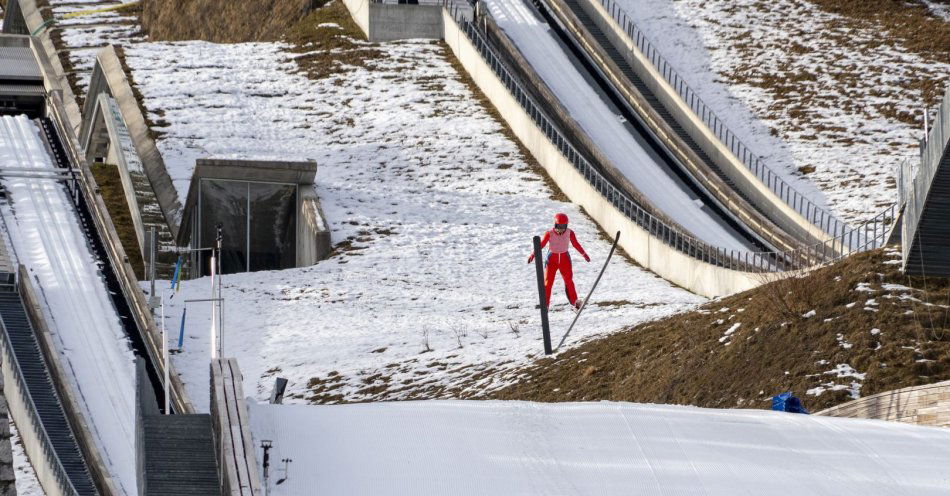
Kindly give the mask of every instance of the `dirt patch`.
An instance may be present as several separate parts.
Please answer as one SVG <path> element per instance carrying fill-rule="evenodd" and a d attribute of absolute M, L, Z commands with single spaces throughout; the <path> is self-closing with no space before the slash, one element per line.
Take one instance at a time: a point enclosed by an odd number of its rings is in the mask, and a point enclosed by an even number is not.
<path fill-rule="evenodd" d="M 588 342 L 555 357 L 542 359 L 529 368 L 513 373 L 521 379 L 515 385 L 491 394 L 490 398 L 542 401 L 587 401 L 606 400 L 686 404 L 708 407 L 769 408 L 771 396 L 790 389 L 813 411 L 851 400 L 849 390 L 859 389 L 861 396 L 899 388 L 950 379 L 950 313 L 950 285 L 946 279 L 903 277 L 893 255 L 880 250 L 855 256 L 843 262 L 797 277 L 772 282 L 754 290 L 711 302 L 698 310 L 634 327 L 624 332 Z"/>
<path fill-rule="evenodd" d="M 170 41 L 203 40 L 221 43 L 230 43 L 260 41 L 277 41 L 281 39 L 286 27 L 295 23 L 303 16 L 311 2 L 306 0 L 144 0 L 141 9 L 141 24 L 151 41 Z"/>
<path fill-rule="evenodd" d="M 62 38 L 62 34 L 63 30 L 55 27 L 51 27 L 49 35 L 56 49 L 57 56 L 62 66 L 69 85 L 75 97 L 78 106 L 82 110 L 85 100 L 85 91 L 79 84 L 79 79 L 74 65 L 69 55 L 69 50 Z"/>
<path fill-rule="evenodd" d="M 295 61 L 311 79 L 322 79 L 332 75 L 350 71 L 358 67 L 366 67 L 372 61 L 383 57 L 384 53 L 373 44 L 367 42 L 363 33 L 353 21 L 343 2 L 335 1 L 316 9 L 284 32 L 283 40 L 294 45 L 293 51 L 297 54 Z"/>
<path fill-rule="evenodd" d="M 145 276 L 144 264 L 136 235 L 133 221 L 126 198 L 119 171 L 116 165 L 98 163 L 89 165 L 100 191 L 101 196 L 112 220 L 121 242 L 137 277 L 144 280 Z"/>
<path fill-rule="evenodd" d="M 168 122 L 161 119 L 157 120 L 153 120 L 145 105 L 145 99 L 140 90 L 136 82 L 133 72 L 127 62 L 125 50 L 123 46 L 115 46 L 116 53 L 124 72 L 140 111 L 146 122 L 148 130 L 149 136 L 154 142 L 162 137 L 164 133 L 160 129 L 170 126 Z M 159 116 L 163 115 L 163 111 L 159 109 L 154 112 Z"/>
<path fill-rule="evenodd" d="M 807 0 L 825 11 L 843 16 L 851 22 L 863 28 L 887 32 L 888 36 L 881 36 L 880 45 L 882 47 L 897 40 L 910 51 L 940 62 L 950 63 L 950 23 L 934 15 L 921 3 L 909 2 L 905 0 L 881 0 L 870 2 L 847 0 Z M 926 80 L 915 80 L 910 82 L 924 94 L 924 101 L 931 104 L 939 101 L 945 88 L 942 81 Z M 945 0 L 941 3 L 950 4 Z"/>

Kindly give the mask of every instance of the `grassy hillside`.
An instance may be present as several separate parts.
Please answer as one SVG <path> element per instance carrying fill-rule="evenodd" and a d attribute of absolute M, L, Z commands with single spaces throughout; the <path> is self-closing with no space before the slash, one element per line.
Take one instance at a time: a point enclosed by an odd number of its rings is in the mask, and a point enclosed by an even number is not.
<path fill-rule="evenodd" d="M 287 27 L 297 22 L 310 4 L 310 0 L 236 0 L 224 2 L 220 0 L 143 0 L 141 19 L 142 26 L 152 41 L 163 41 L 202 40 L 225 43 L 257 41 L 276 41 L 281 39 Z"/>
<path fill-rule="evenodd" d="M 701 406 L 767 408 L 772 395 L 789 389 L 801 397 L 808 409 L 817 410 L 850 400 L 853 394 L 867 395 L 896 388 L 950 379 L 950 332 L 947 321 L 950 287 L 945 279 L 908 278 L 900 274 L 896 253 L 877 250 L 801 276 L 774 282 L 756 289 L 706 304 L 696 311 L 641 325 L 620 333 L 572 347 L 556 357 L 543 359 L 524 371 L 519 383 L 490 396 L 494 398 L 545 401 L 607 400 L 688 404 Z"/>

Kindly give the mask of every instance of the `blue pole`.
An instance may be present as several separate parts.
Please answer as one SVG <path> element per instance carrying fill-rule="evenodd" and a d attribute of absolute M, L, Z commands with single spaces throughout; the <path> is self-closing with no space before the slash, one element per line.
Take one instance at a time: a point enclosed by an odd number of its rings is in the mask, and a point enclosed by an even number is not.
<path fill-rule="evenodd" d="M 178 340 L 178 351 L 182 350 L 183 346 L 183 339 L 186 319 L 187 307 L 184 307 L 183 311 L 180 328 L 180 332 Z"/>
<path fill-rule="evenodd" d="M 178 284 L 178 280 L 180 275 L 180 271 L 182 262 L 182 258 L 183 257 L 179 256 L 176 264 L 171 285 L 172 289 L 175 289 Z"/>

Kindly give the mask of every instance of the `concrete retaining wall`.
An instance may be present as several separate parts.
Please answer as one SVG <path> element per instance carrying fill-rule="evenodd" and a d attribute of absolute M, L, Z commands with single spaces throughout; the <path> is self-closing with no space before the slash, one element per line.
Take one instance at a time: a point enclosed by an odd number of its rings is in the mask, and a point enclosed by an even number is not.
<path fill-rule="evenodd" d="M 810 243 L 828 240 L 830 236 L 795 210 L 758 179 L 716 136 L 701 119 L 697 117 L 650 61 L 598 0 L 581 0 L 577 2 L 607 36 L 609 42 L 617 48 L 631 67 L 699 146 L 751 201 L 768 214 L 769 218 L 787 232 L 799 239 Z"/>
<path fill-rule="evenodd" d="M 243 391 L 242 378 L 236 359 L 214 359 L 211 364 L 211 406 L 212 420 L 218 454 L 221 481 L 224 496 L 258 496 L 262 494 L 261 480 L 249 426 L 248 412 Z"/>
<path fill-rule="evenodd" d="M 640 264 L 671 282 L 706 297 L 717 297 L 750 289 L 764 282 L 760 275 L 721 268 L 695 259 L 667 245 L 638 226 L 598 193 L 546 137 L 508 91 L 446 10 L 443 14 L 445 29 L 445 41 L 479 88 L 492 103 L 517 137 L 544 168 L 561 190 L 574 202 L 580 205 L 608 233 L 622 231 L 619 245 Z"/>
<path fill-rule="evenodd" d="M 950 380 L 927 385 L 910 387 L 876 394 L 836 406 L 816 413 L 818 415 L 853 418 L 875 419 L 893 421 L 929 426 L 950 427 Z"/>
<path fill-rule="evenodd" d="M 60 91 L 63 104 L 63 110 L 69 126 L 74 133 L 78 133 L 82 118 L 76 98 L 69 83 L 49 33 L 49 29 L 44 27 L 33 39 L 32 48 L 44 73 L 45 83 L 47 91 Z M 44 22 L 43 15 L 37 5 L 37 0 L 8 0 L 8 2 L 18 2 L 24 19 L 30 33 L 36 32 Z"/>
<path fill-rule="evenodd" d="M 87 143 L 93 127 L 92 117 L 94 116 L 99 93 L 105 93 L 113 98 L 118 106 L 137 154 L 173 237 L 177 236 L 182 207 L 179 197 L 166 168 L 162 157 L 149 133 L 149 127 L 135 97 L 128 79 L 115 48 L 111 45 L 102 49 L 97 55 L 97 61 L 93 71 L 83 112 L 84 117 L 77 135 L 82 143 Z"/>
<path fill-rule="evenodd" d="M 16 496 L 15 473 L 12 451 L 9 411 L 5 397 L 0 394 L 0 496 Z M 3 380 L 2 370 L 0 370 L 0 391 L 4 387 Z"/>
<path fill-rule="evenodd" d="M 370 0 L 344 0 L 344 4 L 350 12 L 353 19 L 371 42 L 381 42 L 408 39 L 439 39 L 443 38 L 442 9 L 441 5 L 419 5 L 374 3 Z"/>
<path fill-rule="evenodd" d="M 298 191 L 297 246 L 296 263 L 297 267 L 303 267 L 313 265 L 329 256 L 332 249 L 329 226 L 324 215 L 318 198 L 313 188 L 305 185 L 300 185 Z"/>
<path fill-rule="evenodd" d="M 35 416 L 31 413 L 27 396 L 27 391 L 17 379 L 18 373 L 15 369 L 12 353 L 4 339 L 0 341 L 0 357 L 4 388 L 4 394 L 7 400 L 9 414 L 17 427 L 24 450 L 29 459 L 38 480 L 46 496 L 59 496 L 65 494 L 59 486 L 54 470 L 55 460 L 44 444 L 42 429 Z"/>

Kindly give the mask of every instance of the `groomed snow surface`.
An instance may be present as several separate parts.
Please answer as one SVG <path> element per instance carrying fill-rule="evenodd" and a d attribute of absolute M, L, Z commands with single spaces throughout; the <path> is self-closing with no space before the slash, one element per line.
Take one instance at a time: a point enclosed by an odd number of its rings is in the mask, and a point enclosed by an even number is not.
<path fill-rule="evenodd" d="M 39 294 L 53 338 L 60 352 L 64 369 L 70 376 L 75 395 L 100 449 L 102 459 L 120 487 L 127 494 L 134 494 L 136 490 L 134 455 L 134 412 L 133 353 L 117 316 L 96 260 L 81 229 L 79 220 L 61 182 L 45 179 L 7 177 L 2 182 L 10 199 L 2 207 L 2 214 L 12 236 L 12 244 L 21 264 L 26 266 Z M 31 168 L 40 171 L 53 171 L 53 165 L 40 138 L 38 127 L 24 116 L 0 116 L 0 168 Z"/>
<path fill-rule="evenodd" d="M 749 249 L 743 238 L 698 201 L 694 194 L 663 165 L 660 159 L 646 149 L 647 145 L 637 135 L 631 124 L 621 120 L 618 112 L 594 86 L 592 81 L 578 70 L 566 48 L 530 4 L 521 0 L 487 0 L 485 4 L 493 19 L 518 48 L 521 53 L 574 119 L 611 163 L 652 205 L 675 221 L 696 237 L 714 246 L 732 250 L 745 251 Z"/>
<path fill-rule="evenodd" d="M 250 404 L 250 420 L 255 448 L 264 440 L 271 440 L 270 495 L 331 494 L 366 495 L 641 495 L 741 495 L 788 494 L 839 496 L 897 495 L 944 496 L 950 487 L 950 430 L 876 421 L 834 418 L 754 410 L 723 410 L 611 402 L 546 404 L 519 402 L 431 401 L 321 406 Z M 291 459 L 286 472 L 283 458 Z"/>
<path fill-rule="evenodd" d="M 471 396 L 505 384 L 488 372 L 515 368 L 539 356 L 542 350 L 534 266 L 526 264 L 532 237 L 550 226 L 554 212 L 567 212 L 579 239 L 593 259 L 589 265 L 575 255 L 575 279 L 582 296 L 589 289 L 610 246 L 574 205 L 550 199 L 551 192 L 458 78 L 437 44 L 416 41 L 380 45 L 386 56 L 361 69 L 313 82 L 298 74 L 286 46 L 278 44 L 215 45 L 201 42 L 133 45 L 126 55 L 150 111 L 162 110 L 166 126 L 158 143 L 172 178 L 182 195 L 197 157 L 317 159 L 316 187 L 340 253 L 312 267 L 224 276 L 224 355 L 239 358 L 248 394 L 267 399 L 276 376 L 289 378 L 289 401 L 340 401 Z M 703 300 L 615 256 L 594 298 L 567 344 L 689 308 Z M 206 409 L 208 393 L 208 304 L 188 304 L 183 352 L 172 357 L 197 408 Z M 182 293 L 167 302 L 167 327 L 177 336 L 184 300 L 210 297 L 208 278 L 184 282 Z M 551 323 L 557 340 L 573 318 L 560 282 L 555 285 Z M 335 383 L 323 398 L 314 398 L 308 383 L 313 377 Z M 465 391 L 449 391 L 467 380 Z"/>

